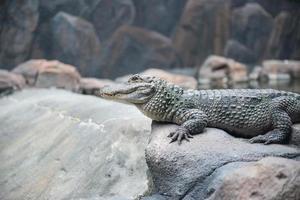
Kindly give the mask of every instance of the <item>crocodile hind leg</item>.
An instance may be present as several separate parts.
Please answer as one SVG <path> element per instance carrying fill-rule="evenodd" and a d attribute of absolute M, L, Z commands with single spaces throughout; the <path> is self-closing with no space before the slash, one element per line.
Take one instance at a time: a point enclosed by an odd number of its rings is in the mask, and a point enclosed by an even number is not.
<path fill-rule="evenodd" d="M 259 135 L 254 137 L 249 140 L 252 143 L 262 143 L 266 144 L 279 143 L 284 143 L 288 142 L 292 129 L 292 120 L 290 116 L 290 115 L 294 115 L 296 111 L 294 106 L 295 106 L 296 101 L 297 100 L 291 97 L 279 97 L 274 99 L 273 99 L 270 105 L 270 118 L 271 116 L 273 130 L 270 131 L 263 135 Z"/>

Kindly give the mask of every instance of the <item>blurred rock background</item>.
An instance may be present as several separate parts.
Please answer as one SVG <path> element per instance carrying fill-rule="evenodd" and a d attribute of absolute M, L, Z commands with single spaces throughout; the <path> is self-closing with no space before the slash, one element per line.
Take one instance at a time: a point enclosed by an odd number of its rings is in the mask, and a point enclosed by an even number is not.
<path fill-rule="evenodd" d="M 105 100 L 91 96 L 103 86 L 126 82 L 130 74 L 138 73 L 159 77 L 185 88 L 270 88 L 281 89 L 300 93 L 300 0 L 102 0 L 0 0 L 0 161 L 0 199 L 65 199 L 112 200 L 227 199 L 300 199 L 300 173 L 299 124 L 294 126 L 290 145 L 272 145 L 250 144 L 244 139 L 234 137 L 221 130 L 210 128 L 204 133 L 198 135 L 189 143 L 170 145 L 166 136 L 176 125 L 151 124 L 151 120 L 140 113 L 135 107 Z"/>
<path fill-rule="evenodd" d="M 279 0 L 275 2 L 267 0 L 149 0 L 25 0 L 5 0 L 0 2 L 0 68 L 10 70 L 25 61 L 32 59 L 41 59 L 56 60 L 76 67 L 82 76 L 89 76 L 101 78 L 114 78 L 131 73 L 137 73 L 151 67 L 155 67 L 163 69 L 184 68 L 196 68 L 202 65 L 206 58 L 213 54 L 227 57 L 246 64 L 249 70 L 255 65 L 267 59 L 288 59 L 295 60 L 300 59 L 300 2 L 293 0 Z"/>

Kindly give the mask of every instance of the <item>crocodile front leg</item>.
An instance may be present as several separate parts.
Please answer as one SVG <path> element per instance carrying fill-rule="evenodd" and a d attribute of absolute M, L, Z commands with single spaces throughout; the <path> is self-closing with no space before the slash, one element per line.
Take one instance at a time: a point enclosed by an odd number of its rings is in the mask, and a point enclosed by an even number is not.
<path fill-rule="evenodd" d="M 189 141 L 189 137 L 190 138 L 194 137 L 191 135 L 197 134 L 203 132 L 203 129 L 206 127 L 208 119 L 206 114 L 200 110 L 196 109 L 188 109 L 184 110 L 181 110 L 177 111 L 173 119 L 173 122 L 181 126 L 176 129 L 176 130 L 172 132 L 167 136 L 171 138 L 170 144 L 171 143 L 178 140 L 178 144 L 181 144 L 182 140 L 186 140 Z"/>

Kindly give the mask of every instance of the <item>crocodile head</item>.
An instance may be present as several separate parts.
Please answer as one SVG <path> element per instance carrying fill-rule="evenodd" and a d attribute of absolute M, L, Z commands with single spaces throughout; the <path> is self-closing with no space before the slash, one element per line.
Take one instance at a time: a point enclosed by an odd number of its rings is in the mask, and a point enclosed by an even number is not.
<path fill-rule="evenodd" d="M 105 87 L 100 90 L 98 95 L 103 98 L 121 102 L 124 103 L 139 104 L 143 104 L 147 102 L 155 95 L 156 91 L 156 86 L 157 82 L 156 82 L 154 77 L 136 75 L 132 75 L 127 82 L 128 83 L 114 85 Z"/>

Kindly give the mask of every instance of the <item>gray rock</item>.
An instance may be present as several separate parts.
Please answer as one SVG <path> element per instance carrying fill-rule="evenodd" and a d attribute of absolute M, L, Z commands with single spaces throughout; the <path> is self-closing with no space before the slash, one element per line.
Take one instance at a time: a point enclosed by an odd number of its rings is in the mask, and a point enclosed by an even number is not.
<path fill-rule="evenodd" d="M 199 67 L 197 75 L 198 77 L 199 84 L 212 83 L 229 83 L 244 82 L 248 80 L 247 73 L 247 66 L 239 62 L 236 62 L 235 60 L 219 56 L 214 55 L 210 55 L 205 61 L 202 66 Z"/>
<path fill-rule="evenodd" d="M 274 27 L 270 36 L 266 52 L 266 57 L 276 59 L 295 59 L 300 60 L 300 40 L 299 36 L 300 30 L 300 20 L 299 7 L 298 10 L 294 12 L 289 13 L 284 11 L 277 15 L 274 21 Z"/>
<path fill-rule="evenodd" d="M 148 190 L 148 184 L 146 172 L 147 168 L 144 157 L 144 151 L 150 131 L 150 120 L 144 116 L 134 107 L 107 101 L 95 97 L 76 94 L 62 90 L 37 89 L 33 90 L 25 90 L 0 99 L 0 161 L 0 188 L 0 199 L 112 199 L 132 199 Z"/>
<path fill-rule="evenodd" d="M 100 42 L 97 36 L 94 28 L 92 24 L 80 18 L 67 14 L 68 13 L 59 12 L 51 21 L 51 29 L 50 33 L 52 34 L 52 47 L 50 55 L 54 59 L 60 60 L 62 62 L 76 66 L 81 74 L 85 76 L 95 76 L 99 73 L 100 53 Z"/>
<path fill-rule="evenodd" d="M 256 62 L 261 60 L 263 58 L 266 47 L 273 27 L 273 21 L 272 16 L 263 9 L 259 4 L 255 3 L 247 3 L 246 5 L 240 8 L 234 9 L 232 15 L 231 19 L 232 27 L 232 38 L 236 40 L 242 44 L 246 47 L 254 52 L 255 60 Z"/>
<path fill-rule="evenodd" d="M 9 94 L 15 90 L 23 89 L 22 88 L 26 86 L 25 78 L 21 75 L 6 71 L 7 70 L 0 70 L 0 96 L 4 94 Z"/>
<path fill-rule="evenodd" d="M 186 5 L 174 35 L 173 40 L 174 45 L 183 63 L 183 66 L 188 67 L 200 66 L 207 56 L 213 54 L 222 55 L 227 40 L 229 36 L 230 6 L 230 1 L 214 0 L 189 0 Z"/>
<path fill-rule="evenodd" d="M 96 4 L 92 10 L 90 20 L 94 26 L 98 36 L 99 37 L 101 42 L 104 42 L 111 37 L 111 36 L 120 26 L 125 25 L 130 25 L 133 23 L 135 15 L 135 8 L 133 3 L 132 0 L 101 0 L 96 3 Z"/>
<path fill-rule="evenodd" d="M 170 131 L 175 129 L 177 125 L 165 125 L 154 123 L 152 125 L 152 133 L 150 141 L 146 149 L 146 159 L 154 184 L 154 193 L 160 194 L 166 198 L 174 200 L 179 199 L 200 199 L 208 195 L 207 190 L 198 188 L 208 187 L 204 183 L 206 179 L 217 169 L 229 163 L 256 161 L 268 156 L 275 156 L 289 158 L 300 157 L 300 150 L 292 145 L 280 145 L 276 144 L 272 145 L 252 144 L 248 143 L 246 139 L 236 138 L 219 129 L 209 128 L 205 129 L 204 133 L 195 136 L 190 142 L 186 142 L 179 146 L 177 143 L 169 144 L 170 138 L 167 137 Z M 194 192 L 196 190 L 201 192 Z"/>
<path fill-rule="evenodd" d="M 79 87 L 80 75 L 74 66 L 68 65 L 55 60 L 53 61 L 45 60 L 39 59 L 41 60 L 30 60 L 19 65 L 12 71 L 16 73 L 24 76 L 28 85 L 41 88 L 51 88 L 49 87 L 63 88 L 68 90 L 77 91 Z"/>
<path fill-rule="evenodd" d="M 262 75 L 277 76 L 281 74 L 286 74 L 296 79 L 299 79 L 300 77 L 300 61 L 294 60 L 264 60 L 262 64 Z"/>
<path fill-rule="evenodd" d="M 89 18 L 95 7 L 101 0 L 91 0 L 87 1 L 79 0 L 50 0 L 52 1 L 46 0 L 39 0 L 40 4 L 39 8 L 40 12 L 40 22 L 43 23 L 48 21 L 59 12 L 63 12 L 80 17 L 87 19 Z"/>
<path fill-rule="evenodd" d="M 253 199 L 274 200 L 293 200 L 300 199 L 300 162 L 283 158 L 267 157 L 257 162 L 239 163 L 240 166 L 232 167 L 234 166 L 226 166 L 219 169 L 212 175 L 214 179 L 210 184 L 207 190 L 211 192 L 210 196 L 207 200 L 216 200 L 220 199 L 225 200 Z"/>
<path fill-rule="evenodd" d="M 126 25 L 124 25 L 117 29 L 110 39 L 106 48 L 103 52 L 101 59 L 101 76 L 106 77 L 115 78 L 126 74 L 133 73 L 137 73 L 143 71 L 144 69 L 157 66 L 166 69 L 176 66 L 180 66 L 180 61 L 170 39 L 156 32 L 145 29 Z"/>
<path fill-rule="evenodd" d="M 9 0 L 0 3 L 0 7 L 2 7 L 0 10 L 4 14 L 0 13 L 0 45 L 0 68 L 8 69 L 12 69 L 16 65 L 24 61 L 29 58 L 31 45 L 38 22 L 39 16 L 38 8 L 39 6 L 39 0 Z"/>
<path fill-rule="evenodd" d="M 134 21 L 134 25 L 140 27 L 156 31 L 166 36 L 170 36 L 172 35 L 179 20 L 187 0 L 170 0 L 166 1 L 156 0 L 133 0 L 136 10 L 136 16 Z"/>
<path fill-rule="evenodd" d="M 255 57 L 253 52 L 249 49 L 237 41 L 233 40 L 228 40 L 225 47 L 224 52 L 224 56 L 227 57 L 231 58 L 238 61 L 238 62 L 247 63 L 252 64 L 250 63 L 255 63 Z"/>

